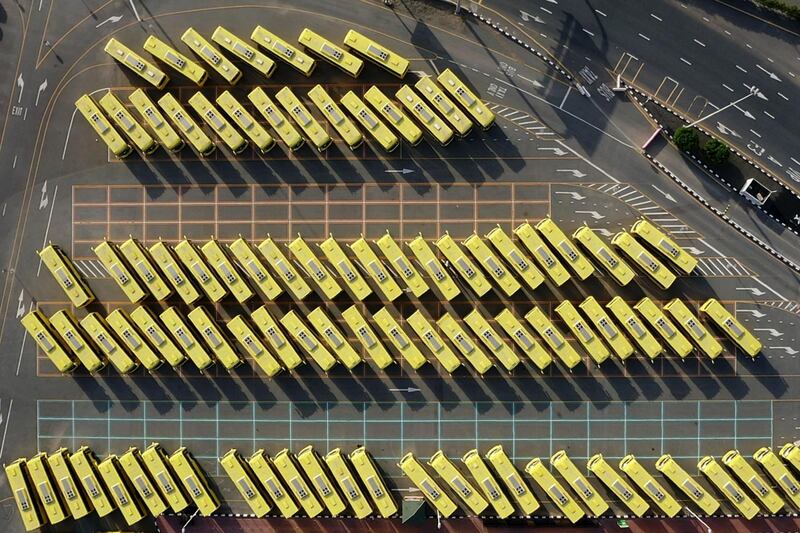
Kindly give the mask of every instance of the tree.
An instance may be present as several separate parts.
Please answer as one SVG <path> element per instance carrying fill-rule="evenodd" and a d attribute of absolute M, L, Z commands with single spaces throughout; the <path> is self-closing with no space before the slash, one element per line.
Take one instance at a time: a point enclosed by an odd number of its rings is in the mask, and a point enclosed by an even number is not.
<path fill-rule="evenodd" d="M 705 143 L 702 150 L 704 158 L 709 164 L 716 165 L 721 165 L 727 162 L 730 155 L 730 150 L 727 144 L 715 138 L 713 138 Z"/>
<path fill-rule="evenodd" d="M 694 128 L 680 127 L 673 133 L 673 140 L 681 151 L 694 152 L 699 148 L 699 136 Z"/>

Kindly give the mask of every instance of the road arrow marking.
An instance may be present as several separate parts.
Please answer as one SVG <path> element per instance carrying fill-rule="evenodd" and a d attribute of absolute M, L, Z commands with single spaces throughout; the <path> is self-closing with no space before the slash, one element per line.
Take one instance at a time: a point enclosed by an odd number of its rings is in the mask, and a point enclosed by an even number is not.
<path fill-rule="evenodd" d="M 718 121 L 716 125 L 717 129 L 721 133 L 725 135 L 732 135 L 738 138 L 741 138 L 741 135 L 740 135 L 734 130 L 728 127 L 722 123 Z"/>
<path fill-rule="evenodd" d="M 115 24 L 115 23 L 119 22 L 122 18 L 121 14 L 120 16 L 112 16 L 101 22 L 96 25 L 96 29 L 102 26 L 107 23 Z"/>
<path fill-rule="evenodd" d="M 798 353 L 799 353 L 796 349 L 786 346 L 771 346 L 768 348 L 778 350 L 783 350 L 790 355 L 794 355 Z"/>
<path fill-rule="evenodd" d="M 765 292 L 757 288 L 747 287 L 741 288 L 743 287 L 739 287 L 735 290 L 742 291 L 746 291 L 750 292 L 753 296 L 762 296 L 766 293 Z"/>
<path fill-rule="evenodd" d="M 770 155 L 766 158 L 769 160 L 780 167 L 783 168 L 783 165 L 777 160 L 772 156 Z"/>
<path fill-rule="evenodd" d="M 551 151 L 557 156 L 561 156 L 566 155 L 570 152 L 568 152 L 558 147 L 539 147 L 538 150 L 545 151 Z"/>
<path fill-rule="evenodd" d="M 576 192 L 559 191 L 555 191 L 555 194 L 557 194 L 567 195 L 571 196 L 573 200 L 580 201 L 586 199 L 586 197 Z"/>
<path fill-rule="evenodd" d="M 767 315 L 764 313 L 757 310 L 747 309 L 737 309 L 738 314 L 739 313 L 751 313 L 754 317 L 758 318 L 762 318 Z"/>
<path fill-rule="evenodd" d="M 20 294 L 18 298 L 18 308 L 16 314 L 16 318 L 19 318 L 25 315 L 25 307 L 23 302 L 24 296 L 24 290 L 21 290 Z"/>
<path fill-rule="evenodd" d="M 733 107 L 740 111 L 746 117 L 755 120 L 755 116 L 753 115 L 748 111 L 741 108 L 737 105 L 733 105 Z"/>
<path fill-rule="evenodd" d="M 527 81 L 531 83 L 534 87 L 538 88 L 542 88 L 545 86 L 535 80 L 530 79 L 524 76 L 517 74 L 517 77 Z"/>
<path fill-rule="evenodd" d="M 400 492 L 407 492 L 411 493 L 416 492 L 421 492 L 421 490 L 415 487 L 410 487 L 408 488 L 394 488 L 390 489 L 393 491 Z"/>
<path fill-rule="evenodd" d="M 22 74 L 20 74 L 17 80 L 17 85 L 19 88 L 18 103 L 20 103 L 24 89 L 24 80 Z"/>
<path fill-rule="evenodd" d="M 764 331 L 769 333 L 771 337 L 775 337 L 776 338 L 780 337 L 784 335 L 782 332 L 780 332 L 773 328 L 754 328 L 754 331 Z"/>
<path fill-rule="evenodd" d="M 35 106 L 38 106 L 39 97 L 44 90 L 46 90 L 47 86 L 48 86 L 47 79 L 45 79 L 39 86 L 35 102 Z"/>
<path fill-rule="evenodd" d="M 414 169 L 403 168 L 401 169 L 387 169 L 386 168 L 385 173 L 395 173 L 406 174 L 414 172 Z"/>
<path fill-rule="evenodd" d="M 407 392 L 405 393 L 421 392 L 421 390 L 422 389 L 409 387 L 404 389 L 402 388 L 390 388 L 389 391 L 396 392 Z"/>
<path fill-rule="evenodd" d="M 582 211 L 578 210 L 580 211 L 575 211 L 575 213 L 588 214 L 595 220 L 600 220 L 604 218 L 605 218 L 605 216 L 600 214 L 596 211 Z"/>
<path fill-rule="evenodd" d="M 689 246 L 685 246 L 682 248 L 688 252 L 693 255 L 701 255 L 705 253 L 704 251 L 697 249 L 699 248 Z"/>
<path fill-rule="evenodd" d="M 678 203 L 677 201 L 671 194 L 667 193 L 659 188 L 655 185 L 652 185 L 653 188 L 663 195 L 666 199 L 671 201 L 674 203 Z"/>
<path fill-rule="evenodd" d="M 576 169 L 557 169 L 556 172 L 562 172 L 571 173 L 574 177 L 578 178 L 582 178 L 587 176 L 588 175 Z"/>
<path fill-rule="evenodd" d="M 758 64 L 756 64 L 756 67 L 761 70 L 765 73 L 772 79 L 776 81 L 781 82 L 782 80 L 775 74 L 774 73 L 767 70 L 765 68 Z"/>
<path fill-rule="evenodd" d="M 41 197 L 39 206 L 39 210 L 40 210 L 47 206 L 49 202 L 49 198 L 46 193 L 47 189 L 47 182 L 46 179 L 42 186 L 41 193 Z"/>
<path fill-rule="evenodd" d="M 613 233 L 612 232 L 605 228 L 590 228 L 595 232 L 607 237 L 609 237 L 613 235 Z"/>

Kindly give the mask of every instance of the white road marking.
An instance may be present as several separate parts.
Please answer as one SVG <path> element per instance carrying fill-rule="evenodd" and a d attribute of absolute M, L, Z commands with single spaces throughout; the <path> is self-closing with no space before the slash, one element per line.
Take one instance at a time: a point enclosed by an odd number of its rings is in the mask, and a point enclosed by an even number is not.
<path fill-rule="evenodd" d="M 21 364 L 25 343 L 28 336 L 27 330 L 25 330 L 19 354 L 17 367 L 16 368 L 15 376 L 19 375 Z M 29 311 L 32 311 L 34 304 L 32 301 L 29 307 Z"/>
<path fill-rule="evenodd" d="M 559 106 L 558 105 L 559 109 L 563 109 L 563 107 L 571 91 L 571 86 L 570 84 L 566 93 Z"/>
<path fill-rule="evenodd" d="M 16 167 L 17 159 L 17 155 L 15 155 L 13 161 L 12 165 L 12 169 L 14 169 Z"/>
<path fill-rule="evenodd" d="M 691 67 L 692 63 L 684 58 L 682 57 L 680 57 L 680 60 Z"/>
<path fill-rule="evenodd" d="M 54 190 L 52 202 L 48 218 L 48 220 L 42 246 L 42 250 L 45 247 L 48 241 L 49 229 L 51 224 L 54 206 L 58 188 L 57 184 Z M 40 274 L 42 261 L 40 257 L 37 269 L 37 278 Z"/>
<path fill-rule="evenodd" d="M 775 119 L 775 116 L 771 115 L 769 112 L 765 111 L 762 112 L 767 116 L 772 119 Z"/>
<path fill-rule="evenodd" d="M 620 181 L 612 176 L 601 168 L 571 148 L 560 140 L 556 140 L 555 142 L 561 145 L 565 149 L 581 159 L 586 163 L 616 183 L 620 183 Z"/>
<path fill-rule="evenodd" d="M 737 65 L 734 66 L 739 70 L 744 73 L 747 73 L 747 70 L 737 64 Z"/>
<path fill-rule="evenodd" d="M 696 39 L 693 39 L 694 42 L 702 47 L 706 47 L 706 45 L 702 42 L 695 38 Z"/>
<path fill-rule="evenodd" d="M 553 13 L 553 12 L 545 8 L 540 6 L 540 9 L 545 12 L 552 15 Z"/>
<path fill-rule="evenodd" d="M 789 99 L 789 98 L 782 94 L 783 93 L 777 92 L 777 94 L 785 100 L 788 101 Z"/>
<path fill-rule="evenodd" d="M 638 33 L 638 36 L 642 38 L 647 41 L 650 41 L 651 39 L 645 35 L 641 33 Z"/>
<path fill-rule="evenodd" d="M 599 14 L 604 17 L 607 17 L 606 13 L 603 12 L 597 9 L 595 9 L 595 12 Z"/>
<path fill-rule="evenodd" d="M 749 131 L 758 137 L 761 138 L 762 136 L 754 130 L 752 129 L 749 130 Z"/>
<path fill-rule="evenodd" d="M 706 241 L 703 239 L 698 239 L 699 241 L 712 251 L 718 254 L 719 256 L 726 257 L 726 254 L 715 248 Z"/>
<path fill-rule="evenodd" d="M 664 21 L 663 20 L 663 19 L 656 15 L 652 13 L 651 12 L 650 16 L 660 22 Z"/>
<path fill-rule="evenodd" d="M 795 164 L 800 165 L 800 161 L 799 161 L 792 157 L 790 157 L 790 160 L 794 162 Z"/>
<path fill-rule="evenodd" d="M 777 296 L 782 300 L 784 301 L 788 301 L 788 299 L 773 289 L 765 283 L 759 279 L 755 277 L 750 278 Z"/>
<path fill-rule="evenodd" d="M 592 37 L 594 37 L 594 33 L 584 28 L 582 30 L 586 33 Z"/>
<path fill-rule="evenodd" d="M 13 398 L 11 398 L 9 402 L 9 406 L 7 414 L 5 418 L 5 428 L 4 426 L 2 441 L 0 441 L 0 458 L 2 458 L 6 438 L 9 425 L 10 425 L 10 416 L 13 405 Z"/>
<path fill-rule="evenodd" d="M 735 91 L 730 87 L 727 85 L 723 83 L 722 86 L 728 90 L 728 91 L 733 92 Z"/>

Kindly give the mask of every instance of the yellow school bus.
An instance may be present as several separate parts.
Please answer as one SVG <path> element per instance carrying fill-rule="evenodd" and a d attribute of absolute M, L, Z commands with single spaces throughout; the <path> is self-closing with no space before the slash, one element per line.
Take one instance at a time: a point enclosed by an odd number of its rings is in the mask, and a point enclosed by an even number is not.
<path fill-rule="evenodd" d="M 21 322 L 27 333 L 33 338 L 37 345 L 47 356 L 60 372 L 65 373 L 72 372 L 79 364 L 78 360 L 69 352 L 65 348 L 56 336 L 55 331 L 44 314 L 38 310 L 32 310 L 22 317 Z"/>
<path fill-rule="evenodd" d="M 376 324 L 383 332 L 400 354 L 402 358 L 408 362 L 415 370 L 418 369 L 427 362 L 427 360 L 393 317 L 386 307 L 383 307 L 377 311 L 373 315 Z"/>
<path fill-rule="evenodd" d="M 444 117 L 459 137 L 463 138 L 471 131 L 472 123 L 469 119 L 442 90 L 434 81 L 432 77 L 427 75 L 420 78 L 414 86 L 427 101 L 432 106 Z"/>
<path fill-rule="evenodd" d="M 131 312 L 130 316 L 134 323 L 158 352 L 163 359 L 174 368 L 177 368 L 185 362 L 186 358 L 184 354 L 160 325 L 158 320 L 153 313 L 143 306 L 139 306 Z"/>
<path fill-rule="evenodd" d="M 693 340 L 703 353 L 713 360 L 721 354 L 723 350 L 721 343 L 715 338 L 682 300 L 676 298 L 664 305 L 664 309 Z"/>
<path fill-rule="evenodd" d="M 314 70 L 316 66 L 315 60 L 286 41 L 257 24 L 251 35 L 251 39 L 258 43 L 262 47 L 306 76 L 310 76 Z"/>
<path fill-rule="evenodd" d="M 25 459 L 21 458 L 4 467 L 10 491 L 14 497 L 24 526 L 26 531 L 32 531 L 38 529 L 47 524 L 47 518 L 43 508 L 35 495 L 32 481 L 30 480 Z"/>
<path fill-rule="evenodd" d="M 480 456 L 476 448 L 467 452 L 461 459 L 464 464 L 478 485 L 485 497 L 492 506 L 498 518 L 504 519 L 514 513 L 515 509 L 497 482 L 494 476 Z"/>
<path fill-rule="evenodd" d="M 238 82 L 242 75 L 241 71 L 209 42 L 195 30 L 189 27 L 180 38 L 199 57 L 220 75 L 223 77 L 228 84 L 234 85 Z"/>
<path fill-rule="evenodd" d="M 473 485 L 446 456 L 442 450 L 438 450 L 430 459 L 428 463 L 438 475 L 461 499 L 469 508 L 474 515 L 478 516 L 485 511 L 489 504 L 483 496 L 477 491 Z"/>
<path fill-rule="evenodd" d="M 596 454 L 588 460 L 587 465 L 588 470 L 594 473 L 597 478 L 602 482 L 638 517 L 642 517 L 649 508 L 649 504 L 640 496 L 604 458 L 601 454 Z"/>
<path fill-rule="evenodd" d="M 297 467 L 288 450 L 284 449 L 272 458 L 272 463 L 294 496 L 296 501 L 298 501 L 309 518 L 313 518 L 325 510 L 323 506 L 307 484 Z"/>
<path fill-rule="evenodd" d="M 285 367 L 290 370 L 295 368 L 303 362 L 292 345 L 287 340 L 281 331 L 276 321 L 270 314 L 266 307 L 262 305 L 251 313 L 251 317 L 256 325 L 265 337 L 272 348 L 278 356 Z"/>
<path fill-rule="evenodd" d="M 769 447 L 762 447 L 753 454 L 753 457 L 761 466 L 773 480 L 777 484 L 780 486 L 784 493 L 792 502 L 795 507 L 800 507 L 800 485 L 795 477 L 781 461 L 775 453 Z"/>
<path fill-rule="evenodd" d="M 372 510 L 371 505 L 361 490 L 358 483 L 355 479 L 345 457 L 339 448 L 335 448 L 329 452 L 324 456 L 324 460 L 333 478 L 338 485 L 347 502 L 357 518 L 362 519 L 371 514 Z"/>
<path fill-rule="evenodd" d="M 210 100 L 199 91 L 189 98 L 189 104 L 195 111 L 216 133 L 234 154 L 238 154 L 244 151 L 249 145 L 247 141 L 214 106 Z"/>
<path fill-rule="evenodd" d="M 402 294 L 402 290 L 394 279 L 384 267 L 377 255 L 372 249 L 369 244 L 362 236 L 357 240 L 348 245 L 369 275 L 377 285 L 385 299 L 389 301 L 394 301 Z"/>
<path fill-rule="evenodd" d="M 587 251 L 620 286 L 625 286 L 635 277 L 635 273 L 625 261 L 590 228 L 585 225 L 573 233 L 572 237 L 577 242 Z"/>
<path fill-rule="evenodd" d="M 292 264 L 274 241 L 269 236 L 257 246 L 259 250 L 267 260 L 267 261 L 279 275 L 293 295 L 298 300 L 303 300 L 311 291 L 310 287 L 299 275 L 297 271 Z"/>
<path fill-rule="evenodd" d="M 156 370 L 164 362 L 154 351 L 146 340 L 141 335 L 123 309 L 116 309 L 107 316 L 106 322 L 113 330 L 139 362 L 150 372 Z"/>
<path fill-rule="evenodd" d="M 363 137 L 352 121 L 347 117 L 329 94 L 325 90 L 322 86 L 318 84 L 308 91 L 308 96 L 319 110 L 336 130 L 349 147 L 354 150 L 361 145 L 363 141 Z"/>
<path fill-rule="evenodd" d="M 130 487 L 121 471 L 116 455 L 110 455 L 97 465 L 98 471 L 103 481 L 108 488 L 117 507 L 128 525 L 133 525 L 145 518 L 146 514 L 142 504 L 137 497 L 131 491 Z"/>
<path fill-rule="evenodd" d="M 494 124 L 495 118 L 494 114 L 488 108 L 454 73 L 449 68 L 441 72 L 437 78 L 438 82 L 443 88 L 447 92 L 464 107 L 473 120 L 485 131 Z"/>
<path fill-rule="evenodd" d="M 653 300 L 648 297 L 643 297 L 634 307 L 651 327 L 655 330 L 667 345 L 682 359 L 689 355 L 693 351 L 693 346 L 689 341 L 659 307 Z"/>
<path fill-rule="evenodd" d="M 599 364 L 609 358 L 610 352 L 601 339 L 595 333 L 571 302 L 565 300 L 556 307 L 555 311 L 561 318 L 575 337 L 595 362 Z"/>
<path fill-rule="evenodd" d="M 292 252 L 296 260 L 306 272 L 309 277 L 313 278 L 321 290 L 324 296 L 331 300 L 337 296 L 342 291 L 341 287 L 321 261 L 314 254 L 309 246 L 299 234 L 298 237 L 288 245 L 289 250 Z"/>
<path fill-rule="evenodd" d="M 483 296 L 491 289 L 491 285 L 484 275 L 480 272 L 474 264 L 461 249 L 453 238 L 447 232 L 434 243 L 436 246 L 476 293 L 479 297 Z"/>
<path fill-rule="evenodd" d="M 525 282 L 531 290 L 536 289 L 544 280 L 543 274 L 531 262 L 501 227 L 499 225 L 486 235 L 487 240 L 491 243 L 497 251 L 514 269 Z"/>
<path fill-rule="evenodd" d="M 156 300 L 163 301 L 171 295 L 172 291 L 160 274 L 156 269 L 144 248 L 138 241 L 131 237 L 119 246 L 119 251 L 136 274 Z"/>
<path fill-rule="evenodd" d="M 137 148 L 146 154 L 152 154 L 159 146 L 153 139 L 147 131 L 137 122 L 116 95 L 109 91 L 104 96 L 100 98 L 98 102 L 100 106 L 106 114 L 123 132 Z"/>
<path fill-rule="evenodd" d="M 507 334 L 515 343 L 534 363 L 540 370 L 544 370 L 553 360 L 548 353 L 526 329 L 523 324 L 519 321 L 509 309 L 503 309 L 495 318 L 495 322 L 500 325 Z"/>
<path fill-rule="evenodd" d="M 259 366 L 269 377 L 273 377 L 282 370 L 280 363 L 269 353 L 264 345 L 249 325 L 240 314 L 226 323 L 227 328 L 233 336 L 245 349 L 253 358 Z"/>
<path fill-rule="evenodd" d="M 401 458 L 398 467 L 425 496 L 428 500 L 439 512 L 445 519 L 456 511 L 457 507 L 450 497 L 444 493 L 436 481 L 425 471 L 424 467 L 414 456 L 411 451 Z"/>
<path fill-rule="evenodd" d="M 325 348 L 308 328 L 294 311 L 289 311 L 280 320 L 280 322 L 289 334 L 302 349 L 326 372 L 335 365 L 337 361 L 329 351 Z"/>
<path fill-rule="evenodd" d="M 534 458 L 525 466 L 525 470 L 548 495 L 561 511 L 573 524 L 576 523 L 586 515 L 577 503 L 568 493 L 563 486 L 548 469 L 540 458 Z"/>
<path fill-rule="evenodd" d="M 581 280 L 585 280 L 593 274 L 594 268 L 592 265 L 575 246 L 566 235 L 551 218 L 547 217 L 535 224 L 535 226 L 538 231 L 549 244 L 555 250 Z"/>
<path fill-rule="evenodd" d="M 609 316 L 593 296 L 589 296 L 582 302 L 578 306 L 589 319 L 618 357 L 623 361 L 634 353 L 634 347 L 630 342 L 620 331 L 614 324 Z"/>
<path fill-rule="evenodd" d="M 93 302 L 95 298 L 90 288 L 80 275 L 72 262 L 60 248 L 53 244 L 49 244 L 38 253 L 40 258 L 75 307 L 81 308 Z"/>
<path fill-rule="evenodd" d="M 91 340 L 86 336 L 78 325 L 77 320 L 69 310 L 61 310 L 52 315 L 49 319 L 50 324 L 54 331 L 60 336 L 64 343 L 91 374 L 101 371 L 106 366 L 107 362 L 104 358 L 99 355 L 97 349 L 93 345 Z"/>
<path fill-rule="evenodd" d="M 169 458 L 161 445 L 157 442 L 153 442 L 142 452 L 141 456 L 142 462 L 157 486 L 161 495 L 169 505 L 173 512 L 178 513 L 182 511 L 189 506 L 189 501 L 187 497 L 183 492 L 180 484 L 169 463 Z"/>
<path fill-rule="evenodd" d="M 676 276 L 670 271 L 655 257 L 628 233 L 623 231 L 616 234 L 611 241 L 612 245 L 616 246 L 657 284 L 661 289 L 667 289 L 676 281 Z"/>
<path fill-rule="evenodd" d="M 384 369 L 394 362 L 388 351 L 367 321 L 361 313 L 356 305 L 352 305 L 341 313 L 345 322 L 352 332 L 359 340 L 373 361 L 380 369 Z"/>
<path fill-rule="evenodd" d="M 736 482 L 722 467 L 712 456 L 705 456 L 698 463 L 698 468 L 717 489 L 720 493 L 724 494 L 744 518 L 751 519 L 759 513 L 759 508 L 755 503 L 739 486 Z"/>
<path fill-rule="evenodd" d="M 240 38 L 221 26 L 217 26 L 212 35 L 212 40 L 223 48 L 232 53 L 266 77 L 269 78 L 274 72 L 277 66 L 275 62 L 244 40 Z"/>
<path fill-rule="evenodd" d="M 95 254 L 117 284 L 131 303 L 136 303 L 144 299 L 147 295 L 147 293 L 132 274 L 130 270 L 123 260 L 113 244 L 104 239 L 99 245 L 93 248 Z"/>
<path fill-rule="evenodd" d="M 621 297 L 617 296 L 607 303 L 606 306 L 632 338 L 642 351 L 650 360 L 654 359 L 663 351 L 663 347 L 635 314 L 631 308 Z"/>
<path fill-rule="evenodd" d="M 291 151 L 299 149 L 305 142 L 303 138 L 296 129 L 285 117 L 278 107 L 260 87 L 257 87 L 248 94 L 248 98 L 270 125 L 278 134 L 278 135 Z"/>
<path fill-rule="evenodd" d="M 282 105 L 285 111 L 289 114 L 315 147 L 321 152 L 328 148 L 331 144 L 332 140 L 323 127 L 313 116 L 308 109 L 292 91 L 289 87 L 284 87 L 276 93 L 275 97 L 278 103 Z"/>
<path fill-rule="evenodd" d="M 219 509 L 220 505 L 218 497 L 212 490 L 204 473 L 195 460 L 189 453 L 185 447 L 181 447 L 172 454 L 169 458 L 169 462 L 173 469 L 177 478 L 181 481 L 189 496 L 196 506 L 202 516 L 210 516 Z"/>
<path fill-rule="evenodd" d="M 422 296 L 428 289 L 428 285 L 391 235 L 387 230 L 386 234 L 374 242 L 392 266 L 399 277 L 403 279 L 405 283 L 412 293 L 418 298 Z"/>
<path fill-rule="evenodd" d="M 794 467 L 795 471 L 800 472 L 800 448 L 795 444 L 790 442 L 781 447 L 778 453 L 785 460 Z"/>
<path fill-rule="evenodd" d="M 230 370 L 241 364 L 243 360 L 217 325 L 214 319 L 208 311 L 202 307 L 197 307 L 188 313 L 187 317 L 194 326 L 216 357 L 223 365 L 226 369 Z"/>
<path fill-rule="evenodd" d="M 733 473 L 760 501 L 763 506 L 772 514 L 778 513 L 784 506 L 784 502 L 778 494 L 772 487 L 748 462 L 737 450 L 731 450 L 723 455 L 721 462 L 730 469 Z"/>
<path fill-rule="evenodd" d="M 710 493 L 703 488 L 668 454 L 664 454 L 655 462 L 655 468 L 659 471 L 694 502 L 709 517 L 719 509 L 719 504 Z"/>
<path fill-rule="evenodd" d="M 155 487 L 154 483 L 145 469 L 139 450 L 132 446 L 127 452 L 120 456 L 118 460 L 120 465 L 130 484 L 138 495 L 152 516 L 156 517 L 164 513 L 168 508 L 167 504 L 160 493 Z"/>
<path fill-rule="evenodd" d="M 353 91 L 348 91 L 340 100 L 340 102 L 383 148 L 388 152 L 392 152 L 399 144 L 399 138 L 379 119 Z"/>
<path fill-rule="evenodd" d="M 619 463 L 620 468 L 665 514 L 671 518 L 677 515 L 682 507 L 648 471 L 644 466 L 639 463 L 633 455 L 627 455 Z"/>
<path fill-rule="evenodd" d="M 169 81 L 169 77 L 160 69 L 126 46 L 116 39 L 111 38 L 104 47 L 104 51 L 121 64 L 125 66 L 138 75 L 143 79 L 158 89 L 163 89 Z"/>
<path fill-rule="evenodd" d="M 101 480 L 97 468 L 97 462 L 96 458 L 87 446 L 84 445 L 71 455 L 69 457 L 69 461 L 87 496 L 92 508 L 99 517 L 104 517 L 114 511 L 116 506 L 114 502 L 110 497 L 107 489 Z"/>
<path fill-rule="evenodd" d="M 480 347 L 475 344 L 466 332 L 451 314 L 446 313 L 437 320 L 437 324 L 439 328 L 450 340 L 464 357 L 475 369 L 481 376 L 493 367 L 493 363 Z"/>
<path fill-rule="evenodd" d="M 348 46 L 351 50 L 360 56 L 371 61 L 377 65 L 380 66 L 401 79 L 405 76 L 409 66 L 409 61 L 396 53 L 378 44 L 373 40 L 354 30 L 349 30 L 344 39 L 344 44 Z"/>
<path fill-rule="evenodd" d="M 351 370 L 362 362 L 360 357 L 349 343 L 348 339 L 343 335 L 339 329 L 327 315 L 322 307 L 318 307 L 307 314 L 308 320 L 314 328 L 327 344 L 330 349 L 347 368 Z"/>
<path fill-rule="evenodd" d="M 581 362 L 581 358 L 573 347 L 567 341 L 562 334 L 553 324 L 543 311 L 538 307 L 534 307 L 524 316 L 528 322 L 557 356 L 570 370 L 576 366 Z"/>
<path fill-rule="evenodd" d="M 482 265 L 484 269 L 495 281 L 507 296 L 511 296 L 519 290 L 521 286 L 511 273 L 507 271 L 505 267 L 499 259 L 489 247 L 475 232 L 465 240 L 461 243 L 467 248 L 478 263 Z"/>
<path fill-rule="evenodd" d="M 212 270 L 210 269 L 198 250 L 192 242 L 185 238 L 175 246 L 174 250 L 177 256 L 181 261 L 184 266 L 203 290 L 208 298 L 215 303 L 223 299 L 227 294 L 225 287 L 221 284 Z"/>
<path fill-rule="evenodd" d="M 632 224 L 631 233 L 642 240 L 672 263 L 676 267 L 686 275 L 690 275 L 698 264 L 698 260 L 681 247 L 673 240 L 666 235 L 661 229 L 647 219 L 643 218 Z"/>
<path fill-rule="evenodd" d="M 126 348 L 117 341 L 111 332 L 108 325 L 99 313 L 93 312 L 80 320 L 81 327 L 86 332 L 107 358 L 121 374 L 127 374 L 138 368 L 139 363 L 131 357 Z"/>
<path fill-rule="evenodd" d="M 223 457 L 219 458 L 219 462 L 229 477 L 256 517 L 263 518 L 269 511 L 271 507 L 254 478 L 249 468 L 235 448 L 228 451 Z"/>
<path fill-rule="evenodd" d="M 262 291 L 268 300 L 274 300 L 284 291 L 272 276 L 257 253 L 252 247 L 249 242 L 240 236 L 240 237 L 230 244 L 229 248 L 233 255 L 247 273 L 251 279 Z"/>
<path fill-rule="evenodd" d="M 144 44 L 143 48 L 157 58 L 171 67 L 197 85 L 202 87 L 208 79 L 208 74 L 203 67 L 157 37 L 152 35 L 147 38 Z"/>
<path fill-rule="evenodd" d="M 49 468 L 53 484 L 60 489 L 62 500 L 72 518 L 76 520 L 88 515 L 92 510 L 79 487 L 76 479 L 69 462 L 69 455 L 66 448 L 62 447 L 55 452 L 46 457 L 47 467 Z"/>
<path fill-rule="evenodd" d="M 183 147 L 185 143 L 180 137 L 158 109 L 154 102 L 149 98 L 144 90 L 140 88 L 136 90 L 128 96 L 129 100 L 149 126 L 152 132 L 157 138 L 160 144 L 169 151 L 174 153 L 180 151 Z"/>
<path fill-rule="evenodd" d="M 248 463 L 255 477 L 265 489 L 271 500 L 278 508 L 284 518 L 291 518 L 299 511 L 299 507 L 292 498 L 285 488 L 281 480 L 275 472 L 263 450 L 259 449 L 248 459 Z"/>
<path fill-rule="evenodd" d="M 327 474 L 319 457 L 310 444 L 296 454 L 296 459 L 301 468 L 304 472 L 332 517 L 337 516 L 347 508 L 345 503 Z"/>
<path fill-rule="evenodd" d="M 240 127 L 247 137 L 259 150 L 263 154 L 272 149 L 275 143 L 274 139 L 267 131 L 239 102 L 229 91 L 225 91 L 216 98 L 216 102 L 225 113 Z"/>
<path fill-rule="evenodd" d="M 376 86 L 373 86 L 365 92 L 363 98 L 368 103 L 389 123 L 393 126 L 398 133 L 412 146 L 416 146 L 422 139 L 423 132 L 413 121 Z"/>
<path fill-rule="evenodd" d="M 160 319 L 176 340 L 182 349 L 199 370 L 202 371 L 215 362 L 202 346 L 181 315 L 175 307 L 169 307 L 160 314 Z"/>
<path fill-rule="evenodd" d="M 298 38 L 298 42 L 315 55 L 337 67 L 354 78 L 358 77 L 363 68 L 363 61 L 310 29 L 304 28 Z"/>
<path fill-rule="evenodd" d="M 363 446 L 355 448 L 350 454 L 349 458 L 372 500 L 376 508 L 384 518 L 389 518 L 398 512 L 398 508 L 396 502 L 387 488 L 372 459 L 369 454 Z"/>
<path fill-rule="evenodd" d="M 515 228 L 513 232 L 532 255 L 539 265 L 557 286 L 561 286 L 570 278 L 570 274 L 557 258 L 555 257 L 540 236 L 536 233 L 531 225 L 526 221 Z"/>
<path fill-rule="evenodd" d="M 501 479 L 520 507 L 524 514 L 531 515 L 540 505 L 522 476 L 521 476 L 501 445 L 496 445 L 487 452 L 486 459 L 491 463 L 499 478 Z"/>
<path fill-rule="evenodd" d="M 184 137 L 201 156 L 208 157 L 213 153 L 216 147 L 211 140 L 199 126 L 195 120 L 190 116 L 186 110 L 171 93 L 166 93 L 158 100 L 158 104 L 168 117 L 181 133 Z"/>
<path fill-rule="evenodd" d="M 167 245 L 160 240 L 149 247 L 149 252 L 155 263 L 161 270 L 175 291 L 181 298 L 185 304 L 190 305 L 197 301 L 201 295 L 188 278 L 179 261 L 174 257 L 173 253 Z"/>
<path fill-rule="evenodd" d="M 752 357 L 756 357 L 762 349 L 762 344 L 754 335 L 737 320 L 733 314 L 729 311 L 715 298 L 709 298 L 699 308 L 700 312 L 704 314 L 736 344 L 739 348 Z"/>
<path fill-rule="evenodd" d="M 252 290 L 247 283 L 239 274 L 236 268 L 230 260 L 222 247 L 216 239 L 212 238 L 200 248 L 209 265 L 214 269 L 219 277 L 239 303 L 243 303 L 250 299 L 254 294 Z"/>
<path fill-rule="evenodd" d="M 89 95 L 83 94 L 75 103 L 76 107 L 115 156 L 121 159 L 126 157 L 132 153 L 133 149 L 121 136 Z"/>
<path fill-rule="evenodd" d="M 521 361 L 511 348 L 506 344 L 477 309 L 474 309 L 464 317 L 464 321 L 478 338 L 501 363 L 510 373 Z"/>
<path fill-rule="evenodd" d="M 331 235 L 330 237 L 318 245 L 329 261 L 344 280 L 356 299 L 360 301 L 372 293 L 372 290 L 363 277 L 358 269 L 354 265 L 334 237 Z"/>
<path fill-rule="evenodd" d="M 405 320 L 419 337 L 426 346 L 434 355 L 447 372 L 451 373 L 457 369 L 461 364 L 459 360 L 449 347 L 445 343 L 437 332 L 433 328 L 429 321 L 425 318 L 419 310 L 417 310 Z"/>
<path fill-rule="evenodd" d="M 454 136 L 453 130 L 441 119 L 436 114 L 408 85 L 403 85 L 395 93 L 396 98 L 400 101 L 409 113 L 416 117 L 423 126 L 442 146 L 446 146 L 450 143 Z"/>

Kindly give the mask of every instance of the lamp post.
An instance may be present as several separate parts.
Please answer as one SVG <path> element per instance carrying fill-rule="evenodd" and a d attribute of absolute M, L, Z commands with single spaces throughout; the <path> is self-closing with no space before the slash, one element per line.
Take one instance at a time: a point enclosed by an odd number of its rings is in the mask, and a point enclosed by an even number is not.
<path fill-rule="evenodd" d="M 687 127 L 692 127 L 721 112 L 743 101 L 752 96 L 761 94 L 760 90 L 756 87 L 752 86 L 749 91 L 748 94 L 736 100 L 731 102 L 723 107 L 703 117 L 688 125 Z"/>

